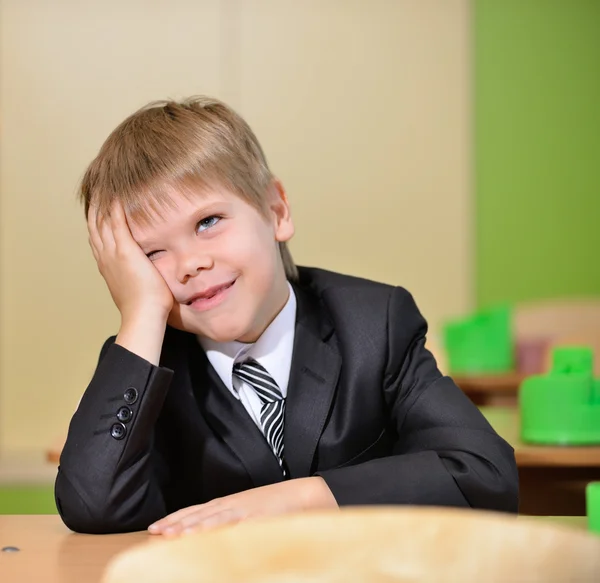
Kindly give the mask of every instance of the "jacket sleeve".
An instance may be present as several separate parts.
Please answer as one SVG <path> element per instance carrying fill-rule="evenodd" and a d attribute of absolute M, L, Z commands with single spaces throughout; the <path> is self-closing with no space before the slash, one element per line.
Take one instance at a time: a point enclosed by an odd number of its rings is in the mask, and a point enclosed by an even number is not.
<path fill-rule="evenodd" d="M 518 511 L 518 474 L 513 449 L 497 434 L 477 408 L 450 378 L 440 373 L 432 355 L 425 347 L 426 323 L 409 293 L 401 288 L 395 288 L 390 298 L 388 310 L 388 354 L 383 388 L 392 430 L 396 436 L 392 455 L 352 466 L 319 472 L 340 505 L 370 504 L 403 504 L 469 507 L 514 512 Z"/>
<path fill-rule="evenodd" d="M 167 479 L 168 470 L 154 443 L 154 428 L 173 374 L 169 369 L 156 367 L 147 361 L 114 343 L 114 336 L 104 344 L 96 371 L 71 421 L 65 445 L 62 452 L 55 487 L 55 498 L 59 513 L 67 527 L 77 532 L 90 533 L 111 533 L 141 530 L 166 513 L 160 485 Z"/>

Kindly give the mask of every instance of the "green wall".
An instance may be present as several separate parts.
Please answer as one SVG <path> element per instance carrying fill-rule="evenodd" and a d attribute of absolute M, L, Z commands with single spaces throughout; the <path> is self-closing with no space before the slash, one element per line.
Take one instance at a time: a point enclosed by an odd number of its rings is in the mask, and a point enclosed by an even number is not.
<path fill-rule="evenodd" d="M 479 306 L 506 301 L 517 301 L 547 297 L 600 294 L 600 0 L 475 0 L 474 29 L 475 89 L 476 296 Z"/>

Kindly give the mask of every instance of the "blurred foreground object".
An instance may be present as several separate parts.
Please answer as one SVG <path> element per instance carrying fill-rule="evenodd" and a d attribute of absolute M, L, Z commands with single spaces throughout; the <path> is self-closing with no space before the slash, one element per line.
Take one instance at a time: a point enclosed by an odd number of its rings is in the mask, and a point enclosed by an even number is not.
<path fill-rule="evenodd" d="M 110 561 L 102 583 L 121 583 L 124 577 L 146 583 L 197 583 L 272 582 L 301 583 L 345 583 L 352 581 L 375 583 L 396 581 L 425 582 L 483 581 L 490 583 L 513 581 L 527 581 L 531 583 L 597 582 L 600 572 L 600 538 L 582 531 L 503 514 L 462 509 L 413 507 L 347 508 L 340 511 L 296 515 L 243 523 L 209 532 L 194 534 L 128 549 Z"/>

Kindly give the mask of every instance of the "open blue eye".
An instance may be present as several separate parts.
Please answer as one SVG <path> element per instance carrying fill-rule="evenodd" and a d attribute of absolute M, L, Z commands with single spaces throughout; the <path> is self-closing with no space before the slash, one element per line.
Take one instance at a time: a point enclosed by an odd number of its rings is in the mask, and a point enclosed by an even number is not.
<path fill-rule="evenodd" d="M 204 219 L 200 220 L 197 226 L 197 231 L 201 232 L 206 230 L 212 227 L 218 223 L 221 219 L 221 217 L 215 216 L 211 216 Z"/>

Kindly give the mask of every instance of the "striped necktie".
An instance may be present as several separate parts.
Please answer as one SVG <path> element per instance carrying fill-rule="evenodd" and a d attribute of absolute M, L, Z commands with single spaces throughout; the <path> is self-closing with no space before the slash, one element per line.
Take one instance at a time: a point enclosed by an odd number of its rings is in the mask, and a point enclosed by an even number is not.
<path fill-rule="evenodd" d="M 250 385 L 255 391 L 262 403 L 260 418 L 264 435 L 280 465 L 283 475 L 287 476 L 284 460 L 284 445 L 283 441 L 284 431 L 285 400 L 277 384 L 264 367 L 255 360 L 248 360 L 241 363 L 234 364 L 233 372 L 236 376 Z"/>

